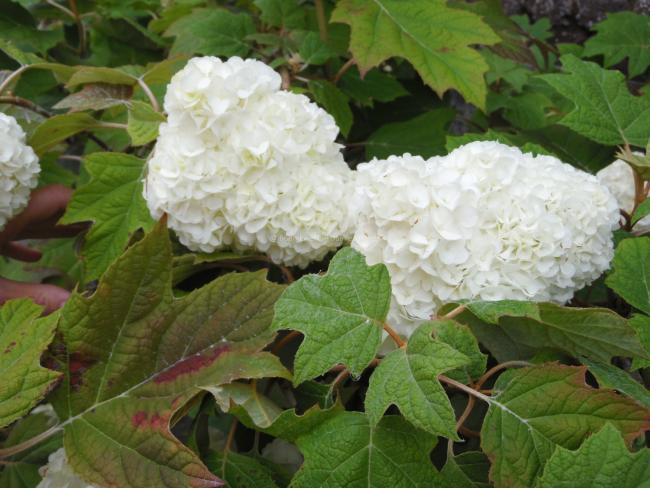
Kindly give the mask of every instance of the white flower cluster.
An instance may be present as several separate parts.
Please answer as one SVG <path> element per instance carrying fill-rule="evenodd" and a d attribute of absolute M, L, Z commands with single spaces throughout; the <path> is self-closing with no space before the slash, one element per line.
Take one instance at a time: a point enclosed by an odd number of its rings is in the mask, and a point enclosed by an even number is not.
<path fill-rule="evenodd" d="M 601 170 L 596 175 L 602 184 L 606 186 L 615 197 L 617 199 L 619 207 L 624 210 L 629 214 L 633 211 L 635 196 L 635 186 L 633 170 L 625 161 L 618 159 Z M 646 216 L 635 224 L 634 229 L 644 232 L 650 231 L 650 216 Z M 638 156 L 642 153 L 636 153 Z"/>
<path fill-rule="evenodd" d="M 97 488 L 87 483 L 74 473 L 71 467 L 69 466 L 64 448 L 60 448 L 51 454 L 48 459 L 48 464 L 39 469 L 42 479 L 36 488 Z"/>
<path fill-rule="evenodd" d="M 31 190 L 36 186 L 40 169 L 38 159 L 32 148 L 25 144 L 25 133 L 13 117 L 0 112 L 0 230 L 2 230 L 8 221 L 25 208 L 28 202 Z"/>
<path fill-rule="evenodd" d="M 144 194 L 150 211 L 156 219 L 167 212 L 170 227 L 175 230 L 181 242 L 193 251 L 210 252 L 226 247 L 266 252 L 275 263 L 302 266 L 319 259 L 351 238 L 353 222 L 348 212 L 347 196 L 352 192 L 352 176 L 335 140 L 339 131 L 333 118 L 302 95 L 280 91 L 281 79 L 275 71 L 262 62 L 234 57 L 224 62 L 215 57 L 193 58 L 171 81 L 165 99 L 168 122 L 162 125 L 153 156 L 149 162 Z"/>
<path fill-rule="evenodd" d="M 619 225 L 618 206 L 609 191 L 592 176 L 549 156 L 534 156 L 496 142 L 474 142 L 458 148 L 445 157 L 434 157 L 426 161 L 417 156 L 406 155 L 362 164 L 358 167 L 357 187 L 353 205 L 359 217 L 352 246 L 364 254 L 369 264 L 384 263 L 389 269 L 393 290 L 393 306 L 388 320 L 402 334 L 408 336 L 418 322 L 431 316 L 442 303 L 464 299 L 498 300 L 503 299 L 567 302 L 576 290 L 595 280 L 608 266 L 613 254 L 612 231 Z"/>

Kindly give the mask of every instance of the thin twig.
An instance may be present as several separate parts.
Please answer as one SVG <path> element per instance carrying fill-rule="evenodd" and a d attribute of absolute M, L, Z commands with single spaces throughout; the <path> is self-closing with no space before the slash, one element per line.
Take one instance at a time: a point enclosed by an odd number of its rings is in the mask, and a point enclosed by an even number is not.
<path fill-rule="evenodd" d="M 471 387 L 450 378 L 444 375 L 438 375 L 438 379 L 443 382 L 458 389 L 467 393 L 470 395 L 482 400 L 488 403 L 491 401 L 490 397 L 478 391 Z"/>
<path fill-rule="evenodd" d="M 160 107 L 158 102 L 155 96 L 147 84 L 141 77 L 137 79 L 138 84 L 143 91 L 147 96 L 153 108 L 156 112 L 160 112 Z"/>
<path fill-rule="evenodd" d="M 22 107 L 38 114 L 46 118 L 51 116 L 50 112 L 34 103 L 29 100 L 16 96 L 0 96 L 0 104 L 9 104 Z"/>
<path fill-rule="evenodd" d="M 356 64 L 356 60 L 354 58 L 350 58 L 347 62 L 343 64 L 336 74 L 332 80 L 334 84 L 338 83 L 342 77 L 350 68 Z"/>
<path fill-rule="evenodd" d="M 275 344 L 271 350 L 272 354 L 276 354 L 285 346 L 301 335 L 301 333 L 297 331 L 291 331 L 279 341 Z"/>
<path fill-rule="evenodd" d="M 315 0 L 315 7 L 320 36 L 322 41 L 327 41 L 328 36 L 327 25 L 327 21 L 325 13 L 324 5 L 323 0 Z"/>
<path fill-rule="evenodd" d="M 222 474 L 225 473 L 225 467 L 227 460 L 228 454 L 231 450 L 237 428 L 239 422 L 237 418 L 233 417 L 233 420 L 229 430 L 223 454 L 222 467 Z"/>
<path fill-rule="evenodd" d="M 383 328 L 389 335 L 393 340 L 399 348 L 405 348 L 407 344 L 399 335 L 399 334 L 386 323 L 384 323 Z"/>
<path fill-rule="evenodd" d="M 76 0 L 69 0 L 70 9 L 72 13 L 73 17 L 78 29 L 79 37 L 79 56 L 83 58 L 86 53 L 86 35 L 84 26 L 78 10 Z"/>
<path fill-rule="evenodd" d="M 0 85 L 0 94 L 2 94 L 5 89 L 9 86 L 14 79 L 22 74 L 25 70 L 29 68 L 29 65 L 24 65 L 26 66 L 22 66 L 16 70 L 3 81 Z"/>
<path fill-rule="evenodd" d="M 41 433 L 25 441 L 15 445 L 6 448 L 0 449 L 0 458 L 7 458 L 24 451 L 32 447 L 62 430 L 62 428 L 60 425 L 56 425 Z"/>
<path fill-rule="evenodd" d="M 460 305 L 448 313 L 441 317 L 442 320 L 449 320 L 454 318 L 465 311 L 466 310 L 466 306 L 464 305 Z"/>
<path fill-rule="evenodd" d="M 291 76 L 288 69 L 285 67 L 281 67 L 280 70 L 281 78 L 282 80 L 281 87 L 283 90 L 287 90 L 290 88 L 291 82 Z"/>

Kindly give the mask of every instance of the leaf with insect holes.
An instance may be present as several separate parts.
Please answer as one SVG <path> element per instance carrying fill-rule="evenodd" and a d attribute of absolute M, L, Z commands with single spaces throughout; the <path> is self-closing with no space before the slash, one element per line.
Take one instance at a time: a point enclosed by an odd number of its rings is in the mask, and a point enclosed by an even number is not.
<path fill-rule="evenodd" d="M 606 424 L 601 430 L 590 436 L 576 451 L 558 447 L 548 461 L 541 477 L 534 488 L 556 488 L 560 487 L 583 488 L 646 488 L 650 486 L 650 449 L 645 448 L 638 452 L 632 454 L 627 448 L 620 432 L 610 424 Z"/>
<path fill-rule="evenodd" d="M 400 348 L 388 354 L 371 375 L 365 401 L 365 408 L 371 425 L 376 426 L 390 405 L 396 405 L 404 417 L 415 426 L 435 435 L 440 435 L 453 439 L 458 439 L 456 432 L 456 417 L 445 391 L 438 381 L 437 376 L 447 371 L 465 366 L 471 362 L 469 358 L 449 345 L 434 339 L 435 323 L 426 323 L 419 327 L 410 338 L 406 348 Z"/>
<path fill-rule="evenodd" d="M 586 368 L 547 363 L 543 365 L 514 371 L 505 388 L 498 381 L 492 396 L 488 399 L 489 407 L 481 432 L 481 446 L 492 462 L 490 473 L 491 480 L 498 486 L 530 488 L 557 447 L 576 449 L 588 435 L 599 430 L 608 422 L 621 431 L 628 442 L 650 427 L 650 412 L 633 401 L 610 390 L 591 388 L 585 384 Z"/>
<path fill-rule="evenodd" d="M 483 76 L 487 70 L 487 64 L 479 53 L 469 45 L 476 44 L 490 45 L 499 41 L 498 37 L 480 17 L 472 12 L 450 8 L 443 1 L 415 0 L 407 2 L 400 0 L 343 0 L 338 2 L 332 14 L 332 21 L 349 24 L 351 28 L 350 49 L 362 73 L 392 57 L 401 57 L 407 59 L 419 73 L 425 83 L 432 87 L 439 96 L 451 88 L 458 90 L 468 102 L 484 109 L 487 89 Z"/>
<path fill-rule="evenodd" d="M 76 190 L 61 221 L 66 224 L 87 221 L 94 222 L 86 238 L 82 252 L 86 262 L 86 280 L 98 278 L 115 258 L 122 253 L 132 233 L 140 228 L 150 229 L 153 223 L 142 194 L 142 180 L 145 162 L 129 154 L 100 152 L 92 154 L 85 158 L 84 165 L 91 177 L 90 181 Z"/>
<path fill-rule="evenodd" d="M 640 237 L 632 239 L 625 239 L 617 247 L 613 261 L 613 271 L 606 280 L 606 284 L 631 305 L 649 315 L 650 315 L 650 237 Z"/>
<path fill-rule="evenodd" d="M 297 439 L 297 445 L 305 459 L 303 466 L 296 474 L 291 483 L 291 488 L 310 488 L 317 487 L 340 488 L 370 488 L 374 487 L 409 488 L 424 488 L 438 485 L 439 475 L 430 460 L 429 455 L 437 440 L 435 436 L 415 428 L 400 416 L 386 416 L 375 427 L 362 412 L 342 412 Z"/>
<path fill-rule="evenodd" d="M 72 468 L 90 483 L 135 488 L 157 486 L 178 487 L 209 487 L 222 485 L 217 477 L 208 471 L 195 454 L 171 434 L 170 425 L 181 408 L 205 388 L 229 383 L 240 378 L 289 377 L 288 373 L 275 356 L 261 351 L 276 335 L 270 328 L 274 304 L 283 287 L 266 281 L 264 272 L 227 274 L 178 300 L 172 294 L 171 245 L 163 219 L 147 236 L 127 250 L 105 273 L 93 295 L 73 294 L 62 311 L 59 328 L 66 350 L 59 359 L 66 376 L 53 401 L 64 430 L 64 445 Z"/>
<path fill-rule="evenodd" d="M 60 377 L 60 373 L 45 368 L 40 365 L 40 358 L 54 337 L 58 314 L 40 318 L 42 307 L 27 299 L 17 299 L 6 302 L 0 309 L 0 376 L 2 380 L 0 386 L 0 427 L 6 426 L 23 416 L 33 407 L 53 388 Z"/>
<path fill-rule="evenodd" d="M 602 308 L 585 308 L 565 307 L 549 303 L 537 303 L 505 300 L 496 302 L 476 302 L 467 304 L 467 310 L 456 317 L 456 320 L 469 326 L 481 343 L 493 353 L 499 361 L 530 358 L 539 350 L 548 349 L 564 352 L 575 357 L 582 356 L 607 363 L 615 356 L 648 358 L 648 353 L 644 349 L 635 330 L 628 321 L 611 310 Z"/>
<path fill-rule="evenodd" d="M 588 57 L 596 55 L 604 55 L 604 67 L 612 67 L 628 57 L 628 73 L 631 78 L 644 73 L 650 64 L 650 17 L 632 12 L 608 13 L 607 18 L 594 26 L 597 34 L 586 41 L 583 56 Z"/>
<path fill-rule="evenodd" d="M 302 332 L 305 338 L 297 352 L 294 365 L 294 381 L 296 385 L 323 374 L 338 363 L 344 365 L 357 377 L 375 357 L 381 343 L 384 322 L 388 312 L 391 298 L 391 289 L 388 271 L 383 264 L 367 266 L 363 255 L 350 248 L 344 248 L 338 252 L 332 260 L 325 276 L 307 275 L 290 285 L 277 302 L 273 326 L 276 330 L 291 329 Z"/>
<path fill-rule="evenodd" d="M 615 145 L 627 142 L 633 145 L 644 147 L 648 141 L 648 127 L 650 127 L 650 98 L 633 96 L 629 92 L 623 75 L 620 71 L 606 70 L 594 63 L 580 60 L 572 55 L 566 55 L 561 58 L 565 74 L 548 74 L 539 76 L 574 104 L 574 109 L 560 120 L 560 124 L 567 126 L 584 136 L 602 144 Z"/>

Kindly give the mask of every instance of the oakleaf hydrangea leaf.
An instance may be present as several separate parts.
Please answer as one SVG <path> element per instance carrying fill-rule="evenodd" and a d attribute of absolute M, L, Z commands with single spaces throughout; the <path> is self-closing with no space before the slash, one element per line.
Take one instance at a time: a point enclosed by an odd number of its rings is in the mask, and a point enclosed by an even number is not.
<path fill-rule="evenodd" d="M 149 103 L 138 101 L 131 101 L 129 104 L 127 128 L 127 132 L 131 138 L 132 145 L 137 146 L 143 145 L 155 140 L 158 136 L 158 129 L 160 124 L 165 121 L 165 117 L 160 113 L 155 111 Z"/>
<path fill-rule="evenodd" d="M 334 256 L 325 276 L 306 275 L 288 287 L 275 305 L 274 329 L 291 329 L 301 331 L 306 336 L 296 355 L 294 366 L 294 381 L 296 385 L 323 374 L 338 363 L 344 365 L 357 377 L 375 357 L 381 343 L 383 326 L 390 304 L 391 290 L 388 272 L 384 265 L 367 266 L 363 255 L 350 248 L 344 248 Z"/>
<path fill-rule="evenodd" d="M 617 394 L 611 390 L 593 389 L 585 384 L 586 368 L 547 363 L 543 365 L 516 371 L 503 390 L 489 398 L 489 409 L 484 421 L 481 433 L 481 446 L 492 462 L 490 474 L 493 482 L 498 486 L 529 488 L 534 485 L 534 479 L 540 475 L 544 466 L 558 445 L 568 449 L 576 449 L 587 435 L 598 430 L 610 421 L 621 432 L 628 442 L 650 427 L 650 412 L 632 400 Z"/>
<path fill-rule="evenodd" d="M 366 412 L 371 425 L 377 425 L 388 407 L 393 404 L 397 406 L 404 417 L 417 427 L 433 434 L 458 439 L 456 432 L 456 418 L 445 391 L 437 380 L 437 375 L 468 364 L 470 359 L 452 347 L 433 338 L 435 323 L 428 323 L 419 327 L 410 338 L 406 348 L 399 348 L 386 356 L 371 375 L 365 401 Z"/>
<path fill-rule="evenodd" d="M 65 380 L 57 392 L 54 404 L 62 423 L 66 453 L 72 468 L 89 482 L 105 486 L 152 487 L 218 487 L 222 483 L 209 472 L 196 456 L 170 433 L 170 423 L 179 409 L 205 388 L 229 383 L 236 379 L 272 376 L 288 377 L 288 373 L 275 356 L 260 350 L 274 338 L 274 332 L 270 328 L 274 303 L 283 287 L 264 280 L 264 272 L 227 274 L 178 300 L 171 292 L 171 246 L 163 220 L 142 240 L 131 247 L 106 272 L 92 297 L 74 293 L 63 309 L 59 328 L 67 351 L 62 358 Z"/>
<path fill-rule="evenodd" d="M 213 394 L 217 403 L 223 412 L 230 412 L 232 406 L 237 406 L 243 409 L 254 424 L 262 428 L 269 427 L 282 412 L 281 408 L 279 407 L 266 396 L 258 392 L 255 384 L 234 383 L 213 387 L 206 387 L 206 390 Z"/>
<path fill-rule="evenodd" d="M 461 367 L 453 370 L 447 371 L 447 376 L 467 384 L 480 378 L 486 370 L 487 356 L 481 352 L 478 342 L 476 338 L 468 327 L 453 320 L 438 320 L 432 323 L 433 331 L 433 335 L 437 341 L 445 343 L 466 356 L 470 361 Z"/>
<path fill-rule="evenodd" d="M 60 373 L 44 368 L 40 365 L 40 357 L 53 339 L 58 315 L 54 314 L 39 319 L 43 308 L 26 299 L 18 299 L 6 302 L 0 309 L 0 378 L 0 428 L 8 425 L 24 415 L 44 397 L 60 377 Z"/>
<path fill-rule="evenodd" d="M 90 155 L 83 162 L 91 177 L 89 182 L 76 190 L 61 221 L 63 223 L 90 221 L 94 223 L 87 235 L 82 252 L 86 266 L 86 280 L 98 278 L 114 259 L 121 254 L 127 244 L 132 232 L 140 228 L 150 229 L 153 223 L 142 194 L 142 180 L 145 161 L 130 155 L 119 153 L 95 153 Z"/>
<path fill-rule="evenodd" d="M 606 70 L 594 63 L 582 61 L 572 55 L 566 55 L 561 58 L 565 74 L 549 74 L 540 76 L 575 105 L 575 109 L 561 119 L 560 123 L 597 142 L 608 145 L 615 145 L 627 142 L 636 146 L 644 147 L 648 141 L 648 128 L 650 124 L 650 98 L 633 96 L 629 92 L 623 75 L 620 71 Z"/>
<path fill-rule="evenodd" d="M 603 55 L 605 68 L 615 65 L 628 57 L 628 71 L 630 78 L 644 73 L 650 64 L 650 17 L 630 12 L 609 13 L 606 19 L 597 24 L 594 28 L 598 33 L 586 41 L 583 56 Z"/>
<path fill-rule="evenodd" d="M 582 362 L 588 367 L 590 372 L 596 377 L 598 384 L 602 387 L 615 389 L 621 393 L 626 395 L 635 400 L 645 408 L 650 409 L 650 392 L 642 385 L 635 380 L 625 371 L 617 367 L 607 363 L 602 363 L 584 358 L 582 358 Z"/>
<path fill-rule="evenodd" d="M 557 488 L 561 487 L 582 488 L 641 488 L 650 486 L 650 450 L 646 448 L 634 454 L 629 452 L 619 431 L 610 424 L 606 424 L 601 430 L 588 438 L 578 449 L 574 451 L 558 447 L 548 461 L 541 477 L 535 486 L 539 488 Z"/>
<path fill-rule="evenodd" d="M 428 457 L 436 442 L 436 437 L 415 428 L 400 416 L 386 416 L 375 427 L 364 414 L 359 412 L 341 412 L 340 414 L 319 426 L 308 434 L 298 439 L 297 444 L 306 459 L 303 466 L 296 474 L 291 484 L 291 488 L 312 488 L 317 487 L 340 488 L 363 488 L 380 487 L 403 488 L 428 487 L 435 486 L 439 475 Z"/>
<path fill-rule="evenodd" d="M 469 46 L 473 44 L 489 45 L 498 42 L 499 38 L 479 16 L 471 12 L 449 8 L 441 0 L 413 0 L 406 2 L 399 0 L 341 0 L 332 14 L 332 21 L 349 24 L 351 28 L 350 48 L 362 74 L 389 58 L 397 56 L 407 59 L 418 72 L 424 81 L 440 95 L 451 88 L 458 90 L 468 102 L 483 108 L 485 104 L 486 86 L 483 76 L 487 69 L 487 64 L 479 53 Z"/>
<path fill-rule="evenodd" d="M 613 261 L 614 270 L 608 277 L 605 283 L 631 305 L 650 315 L 650 237 L 642 237 L 633 239 L 624 239 L 617 248 Z"/>
<path fill-rule="evenodd" d="M 448 459 L 440 473 L 446 482 L 446 486 L 456 488 L 490 488 L 488 472 L 489 473 L 490 462 L 482 452 L 475 451 L 467 451 Z"/>
<path fill-rule="evenodd" d="M 638 336 L 627 320 L 608 309 L 598 308 L 583 308 L 565 307 L 549 303 L 536 303 L 505 300 L 496 302 L 475 302 L 467 305 L 469 311 L 458 316 L 457 320 L 468 325 L 482 344 L 486 347 L 501 361 L 531 357 L 535 351 L 542 349 L 550 349 L 562 351 L 572 356 L 582 356 L 608 363 L 613 356 L 626 356 L 647 358 L 648 354 L 640 343 Z"/>

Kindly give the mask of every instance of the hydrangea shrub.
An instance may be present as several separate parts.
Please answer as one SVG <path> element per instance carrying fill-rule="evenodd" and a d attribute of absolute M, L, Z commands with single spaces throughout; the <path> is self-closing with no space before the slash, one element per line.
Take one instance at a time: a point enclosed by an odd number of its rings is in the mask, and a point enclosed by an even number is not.
<path fill-rule="evenodd" d="M 88 230 L 76 238 L 31 242 L 44 256 L 35 264 L 0 257 L 0 277 L 53 283 L 73 291 L 63 309 L 48 315 L 26 297 L 0 304 L 0 486 L 10 488 L 196 488 L 573 487 L 638 487 L 650 484 L 648 433 L 650 429 L 650 103 L 647 86 L 649 64 L 641 47 L 650 43 L 650 18 L 634 11 L 605 15 L 583 43 L 572 43 L 546 20 L 507 15 L 499 1 L 318 0 L 63 2 L 0 2 L 0 231 L 27 206 L 32 189 L 56 183 L 75 190 L 61 224 L 88 222 Z"/>

